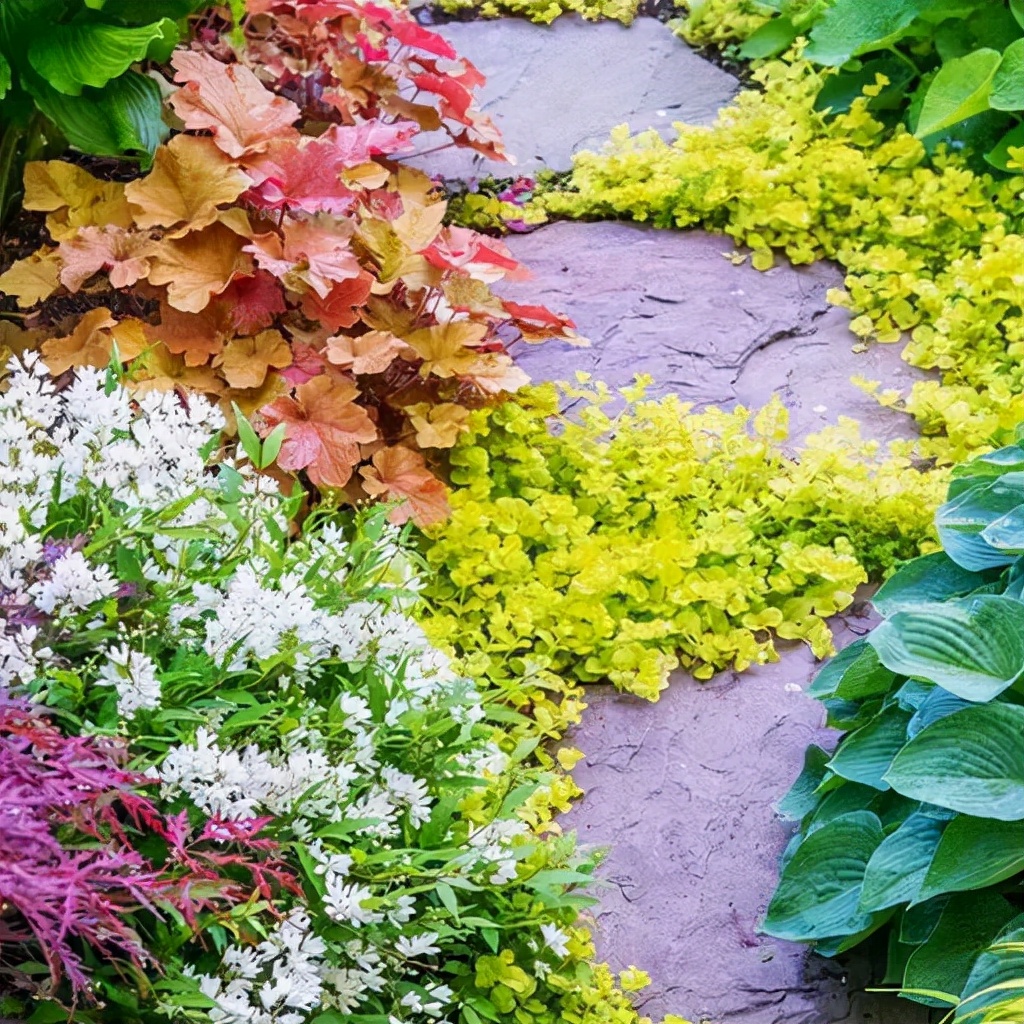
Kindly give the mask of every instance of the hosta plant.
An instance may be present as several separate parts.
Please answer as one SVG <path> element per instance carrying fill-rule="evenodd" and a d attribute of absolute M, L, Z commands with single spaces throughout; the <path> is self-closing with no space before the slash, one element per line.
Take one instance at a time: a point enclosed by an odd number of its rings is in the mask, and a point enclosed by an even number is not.
<path fill-rule="evenodd" d="M 24 162 L 47 149 L 61 150 L 68 144 L 86 153 L 105 155 L 133 155 L 147 165 L 158 143 L 166 136 L 159 84 L 140 69 L 141 62 L 165 60 L 181 36 L 186 16 L 203 4 L 200 0 L 6 0 L 0 7 L 0 224 L 12 213 Z"/>
<path fill-rule="evenodd" d="M 6 769 L 0 816 L 19 803 L 36 817 L 14 816 L 35 838 L 0 865 L 6 907 L 0 920 L 7 1015 L 16 1017 L 42 1001 L 36 1020 L 145 1024 L 171 1020 L 297 1024 L 363 1021 L 628 1024 L 636 1015 L 607 968 L 593 964 L 589 934 L 577 921 L 594 861 L 576 856 L 571 839 L 536 835 L 525 819 L 552 779 L 528 763 L 539 738 L 514 742 L 501 727 L 512 713 L 483 700 L 473 683 L 457 675 L 409 615 L 417 587 L 414 563 L 380 509 L 351 525 L 323 507 L 292 533 L 298 498 L 284 498 L 274 483 L 219 452 L 220 412 L 202 397 L 122 391 L 113 374 L 85 368 L 58 388 L 31 355 L 26 369 L 14 364 L 0 400 L 0 591 L 5 611 L 0 639 L 0 685 L 56 722 L 68 739 L 20 726 L 11 748 L 7 719 L 0 717 L 0 759 Z M 120 911 L 93 950 L 87 918 L 70 930 L 31 925 L 77 867 L 71 894 L 102 891 L 104 914 Z M 48 857 L 53 877 L 36 877 L 34 890 L 8 886 L 11 867 L 30 856 Z M 220 876 L 252 890 L 253 898 L 224 908 Z M 178 905 L 155 887 L 166 873 L 173 883 L 188 868 Z M 128 757 L 132 775 L 118 775 L 103 758 Z M 90 879 L 88 866 L 109 859 L 108 875 Z M 275 875 L 252 874 L 270 856 Z M 633 970 L 622 983 L 636 988 L 643 976 Z M 139 858 L 121 849 L 138 839 Z"/>
<path fill-rule="evenodd" d="M 936 522 L 944 550 L 907 563 L 880 589 L 873 602 L 885 621 L 845 650 L 818 675 L 810 691 L 826 704 L 829 724 L 846 732 L 831 754 L 814 745 L 807 752 L 804 770 L 779 810 L 801 824 L 784 856 L 779 885 L 767 912 L 764 930 L 780 938 L 812 942 L 821 953 L 839 954 L 884 927 L 889 941 L 888 982 L 927 1004 L 956 1006 L 956 1021 L 1011 1020 L 1006 1007 L 1022 1008 L 1020 987 L 998 985 L 1020 974 L 1020 958 L 1008 955 L 1024 933 L 1024 528 L 1024 442 L 958 466 Z"/>
<path fill-rule="evenodd" d="M 524 272 L 500 242 L 442 223 L 446 207 L 427 175 L 395 162 L 424 128 L 497 157 L 502 151 L 492 124 L 472 103 L 481 75 L 440 37 L 419 27 L 408 13 L 364 0 L 325 5 L 296 0 L 251 0 L 238 55 L 213 24 L 198 33 L 204 48 L 178 51 L 170 58 L 177 84 L 169 103 L 185 129 L 157 150 L 151 172 L 126 184 L 99 180 L 79 166 L 54 160 L 26 168 L 25 208 L 44 212 L 53 244 L 12 266 L 0 279 L 0 287 L 28 308 L 44 303 L 29 323 L 45 329 L 42 355 L 55 375 L 77 366 L 104 367 L 113 356 L 131 362 L 131 378 L 141 390 L 202 392 L 257 418 L 264 433 L 285 425 L 278 464 L 320 489 L 347 490 L 349 497 L 403 500 L 397 516 L 427 522 L 445 515 L 445 489 L 431 469 L 464 429 L 469 410 L 525 382 L 506 351 L 506 342 L 573 336 L 570 322 L 543 309 L 498 299 L 488 285 Z M 66 295 L 87 295 L 91 310 L 72 323 L 55 318 Z"/>

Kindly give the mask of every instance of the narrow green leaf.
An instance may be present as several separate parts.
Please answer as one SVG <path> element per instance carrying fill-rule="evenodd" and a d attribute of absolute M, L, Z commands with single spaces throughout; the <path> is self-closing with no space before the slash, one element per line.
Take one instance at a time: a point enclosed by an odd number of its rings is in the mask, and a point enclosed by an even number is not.
<path fill-rule="evenodd" d="M 453 889 L 447 882 L 440 880 L 435 884 L 435 890 L 441 902 L 457 920 L 459 916 L 459 911 L 457 898 Z"/>
<path fill-rule="evenodd" d="M 1001 60 L 1001 54 L 994 49 L 983 48 L 944 64 L 932 80 L 925 95 L 914 134 L 919 139 L 951 127 L 989 108 L 989 98 L 994 76 Z"/>
<path fill-rule="evenodd" d="M 870 633 L 869 641 L 886 667 L 896 673 L 932 682 L 964 699 L 979 702 L 991 700 L 1024 675 L 1024 604 L 1000 595 L 978 595 L 953 601 L 931 603 L 898 612 Z"/>
<path fill-rule="evenodd" d="M 1024 707 L 1002 703 L 971 707 L 941 719 L 923 730 L 898 753 L 885 777 L 894 790 L 905 796 L 971 815 L 1009 821 L 1024 820 Z"/>
<path fill-rule="evenodd" d="M 269 466 L 277 459 L 284 441 L 287 428 L 287 424 L 280 422 L 267 436 L 263 442 L 261 458 L 259 468 L 264 469 Z"/>
<path fill-rule="evenodd" d="M 1024 871 L 1024 821 L 1005 822 L 960 815 L 948 824 L 925 877 L 917 899 L 922 900 L 947 892 L 972 890 L 989 886 Z"/>
<path fill-rule="evenodd" d="M 12 84 L 12 70 L 10 65 L 4 55 L 0 52 L 0 99 L 3 99 Z"/>
<path fill-rule="evenodd" d="M 232 402 L 232 409 L 235 415 L 239 440 L 245 454 L 253 465 L 261 468 L 261 442 L 255 430 L 236 403 Z"/>
<path fill-rule="evenodd" d="M 921 814 L 913 814 L 897 830 L 885 838 L 872 855 L 866 868 L 860 900 L 860 909 L 866 912 L 876 912 L 901 903 L 913 902 L 917 897 L 943 833 L 944 824 Z"/>
<path fill-rule="evenodd" d="M 993 79 L 989 101 L 991 107 L 998 110 L 1011 111 L 1024 110 L 1024 39 L 1018 39 L 1007 47 Z"/>

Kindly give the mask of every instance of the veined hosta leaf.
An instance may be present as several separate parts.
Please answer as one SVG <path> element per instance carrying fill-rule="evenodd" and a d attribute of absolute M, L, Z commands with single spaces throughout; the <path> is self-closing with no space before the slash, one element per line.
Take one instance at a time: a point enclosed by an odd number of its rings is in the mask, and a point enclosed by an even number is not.
<path fill-rule="evenodd" d="M 860 901 L 860 908 L 866 912 L 879 911 L 895 905 L 914 901 L 925 878 L 942 835 L 944 823 L 922 814 L 913 814 L 897 830 L 885 838 L 874 852 L 867 865 Z"/>
<path fill-rule="evenodd" d="M 1018 39 L 1004 49 L 1001 62 L 993 79 L 989 101 L 992 108 L 999 110 L 1013 111 L 1024 110 L 1024 39 Z"/>
<path fill-rule="evenodd" d="M 988 109 L 992 82 L 1001 60 L 999 51 L 983 48 L 947 62 L 941 67 L 928 87 L 921 109 L 915 132 L 915 137 L 922 138 L 951 127 Z"/>
<path fill-rule="evenodd" d="M 831 770 L 843 778 L 866 785 L 878 790 L 887 790 L 890 785 L 883 778 L 893 759 L 907 741 L 907 726 L 912 716 L 896 707 L 890 707 L 878 715 L 874 720 L 845 737 L 828 765 Z"/>
<path fill-rule="evenodd" d="M 147 57 L 155 45 L 174 43 L 179 35 L 174 21 L 165 18 L 151 24 L 132 28 L 102 23 L 77 23 L 53 25 L 35 37 L 29 47 L 28 58 L 33 68 L 57 91 L 72 96 L 80 96 L 83 86 L 102 87 L 125 72 L 134 63 Z"/>
<path fill-rule="evenodd" d="M 885 778 L 896 792 L 908 797 L 979 817 L 1011 821 L 1024 820 L 1024 707 L 1002 703 L 971 707 L 942 719 L 924 729 L 897 754 Z"/>
<path fill-rule="evenodd" d="M 779 803 L 777 809 L 780 814 L 789 820 L 798 821 L 815 808 L 821 797 L 815 792 L 826 775 L 829 756 L 823 749 L 812 743 L 805 752 L 803 769 L 791 788 Z"/>
<path fill-rule="evenodd" d="M 869 641 L 886 667 L 897 673 L 933 682 L 963 699 L 978 702 L 990 701 L 1024 675 L 1024 604 L 999 595 L 978 595 L 950 602 L 924 604 L 915 609 L 898 612 L 870 633 Z"/>
<path fill-rule="evenodd" d="M 1024 821 L 1006 822 L 961 815 L 948 824 L 916 898 L 922 901 L 943 892 L 972 890 L 992 885 L 1024 870 Z"/>
<path fill-rule="evenodd" d="M 965 701 L 941 687 L 935 687 L 919 706 L 908 726 L 907 735 L 908 739 L 912 739 L 925 728 L 938 720 L 972 705 L 972 703 Z"/>
<path fill-rule="evenodd" d="M 1024 506 L 1019 506 L 1003 516 L 989 524 L 980 534 L 981 539 L 993 548 L 1016 555 L 1024 553 Z M 1024 67 L 1021 74 L 1024 76 Z"/>
<path fill-rule="evenodd" d="M 837 818 L 807 836 L 786 865 L 765 919 L 764 930 L 775 937 L 795 941 L 826 939 L 860 932 L 873 924 L 871 915 L 863 913 L 858 907 L 865 870 L 870 857 L 883 838 L 881 823 L 875 814 L 865 811 L 857 811 Z"/>
<path fill-rule="evenodd" d="M 956 1012 L 954 1024 L 979 1024 L 992 1021 L 1012 1022 L 1024 1019 L 1024 973 L 1021 966 L 1024 953 L 1024 914 L 1012 920 L 987 949 L 979 955 L 961 994 L 961 1003 Z"/>
<path fill-rule="evenodd" d="M 957 894 L 949 901 L 928 941 L 913 954 L 908 962 L 904 978 L 904 988 L 960 993 L 966 984 L 977 958 L 1016 915 L 1015 909 L 1007 900 L 990 890 L 977 893 Z M 926 999 L 917 999 L 929 1005 L 940 1005 Z"/>
<path fill-rule="evenodd" d="M 819 698 L 833 696 L 846 700 L 857 700 L 889 692 L 895 675 L 879 663 L 877 653 L 862 638 L 843 649 L 820 670 L 808 691 L 810 695 Z"/>
<path fill-rule="evenodd" d="M 914 559 L 903 566 L 887 580 L 872 599 L 872 604 L 884 616 L 890 616 L 902 608 L 927 602 L 942 601 L 969 594 L 984 584 L 985 578 L 977 573 L 961 566 L 944 552 L 934 552 Z"/>

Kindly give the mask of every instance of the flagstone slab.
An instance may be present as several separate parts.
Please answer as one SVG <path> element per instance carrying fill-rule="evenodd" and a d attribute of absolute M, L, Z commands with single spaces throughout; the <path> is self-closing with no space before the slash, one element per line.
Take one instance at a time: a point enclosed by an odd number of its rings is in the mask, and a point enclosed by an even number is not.
<path fill-rule="evenodd" d="M 924 375 L 902 361 L 898 345 L 871 345 L 866 352 L 855 351 L 858 339 L 848 330 L 849 313 L 828 304 L 826 291 L 843 283 L 841 269 L 825 262 L 798 268 L 785 261 L 764 273 L 725 258 L 733 248 L 728 238 L 699 231 L 665 231 L 634 224 L 563 222 L 507 240 L 512 252 L 534 272 L 531 280 L 502 286 L 503 295 L 525 302 L 538 302 L 571 316 L 592 346 L 575 349 L 558 342 L 517 348 L 516 361 L 533 379 L 570 379 L 581 369 L 613 387 L 631 383 L 637 372 L 653 376 L 652 395 L 674 394 L 697 405 L 760 407 L 775 395 L 790 409 L 792 437 L 796 441 L 846 415 L 860 420 L 866 435 L 883 441 L 915 434 L 911 419 L 881 406 L 850 381 L 855 374 L 905 390 Z"/>
<path fill-rule="evenodd" d="M 602 147 L 613 127 L 626 122 L 634 132 L 654 127 L 670 138 L 672 122 L 709 123 L 738 90 L 738 80 L 698 56 L 657 19 L 641 18 L 628 28 L 616 22 L 588 23 L 574 16 L 560 18 L 548 27 L 517 19 L 498 19 L 436 26 L 462 56 L 469 58 L 489 79 L 480 92 L 482 109 L 493 117 L 517 163 L 513 168 L 477 157 L 471 151 L 452 149 L 430 154 L 419 162 L 430 173 L 458 179 L 535 171 L 542 168 L 569 170 L 573 152 Z M 436 146 L 442 137 L 436 133 L 422 138 L 424 147 Z"/>

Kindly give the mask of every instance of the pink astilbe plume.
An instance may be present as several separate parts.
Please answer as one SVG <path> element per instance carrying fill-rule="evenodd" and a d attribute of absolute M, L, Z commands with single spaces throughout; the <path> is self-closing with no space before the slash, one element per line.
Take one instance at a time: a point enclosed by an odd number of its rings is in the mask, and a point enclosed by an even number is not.
<path fill-rule="evenodd" d="M 268 819 L 231 825 L 211 821 L 193 843 L 189 842 L 191 830 L 184 815 L 167 819 L 138 789 L 154 780 L 122 768 L 127 752 L 121 741 L 105 737 L 65 737 L 38 708 L 0 689 L 0 973 L 12 974 L 18 986 L 29 988 L 35 983 L 10 965 L 39 954 L 47 963 L 54 988 L 66 978 L 75 994 L 89 996 L 89 976 L 83 952 L 90 946 L 101 959 L 121 961 L 139 970 L 153 966 L 132 918 L 132 912 L 174 906 L 192 923 L 201 909 L 225 909 L 249 897 L 253 885 L 268 899 L 280 885 L 295 891 L 296 881 L 270 857 L 273 843 L 256 837 Z M 130 833 L 154 833 L 167 843 L 167 862 L 158 868 L 131 847 Z M 237 843 L 245 853 L 205 850 L 211 841 Z M 242 882 L 224 874 L 226 868 L 243 868 Z"/>

